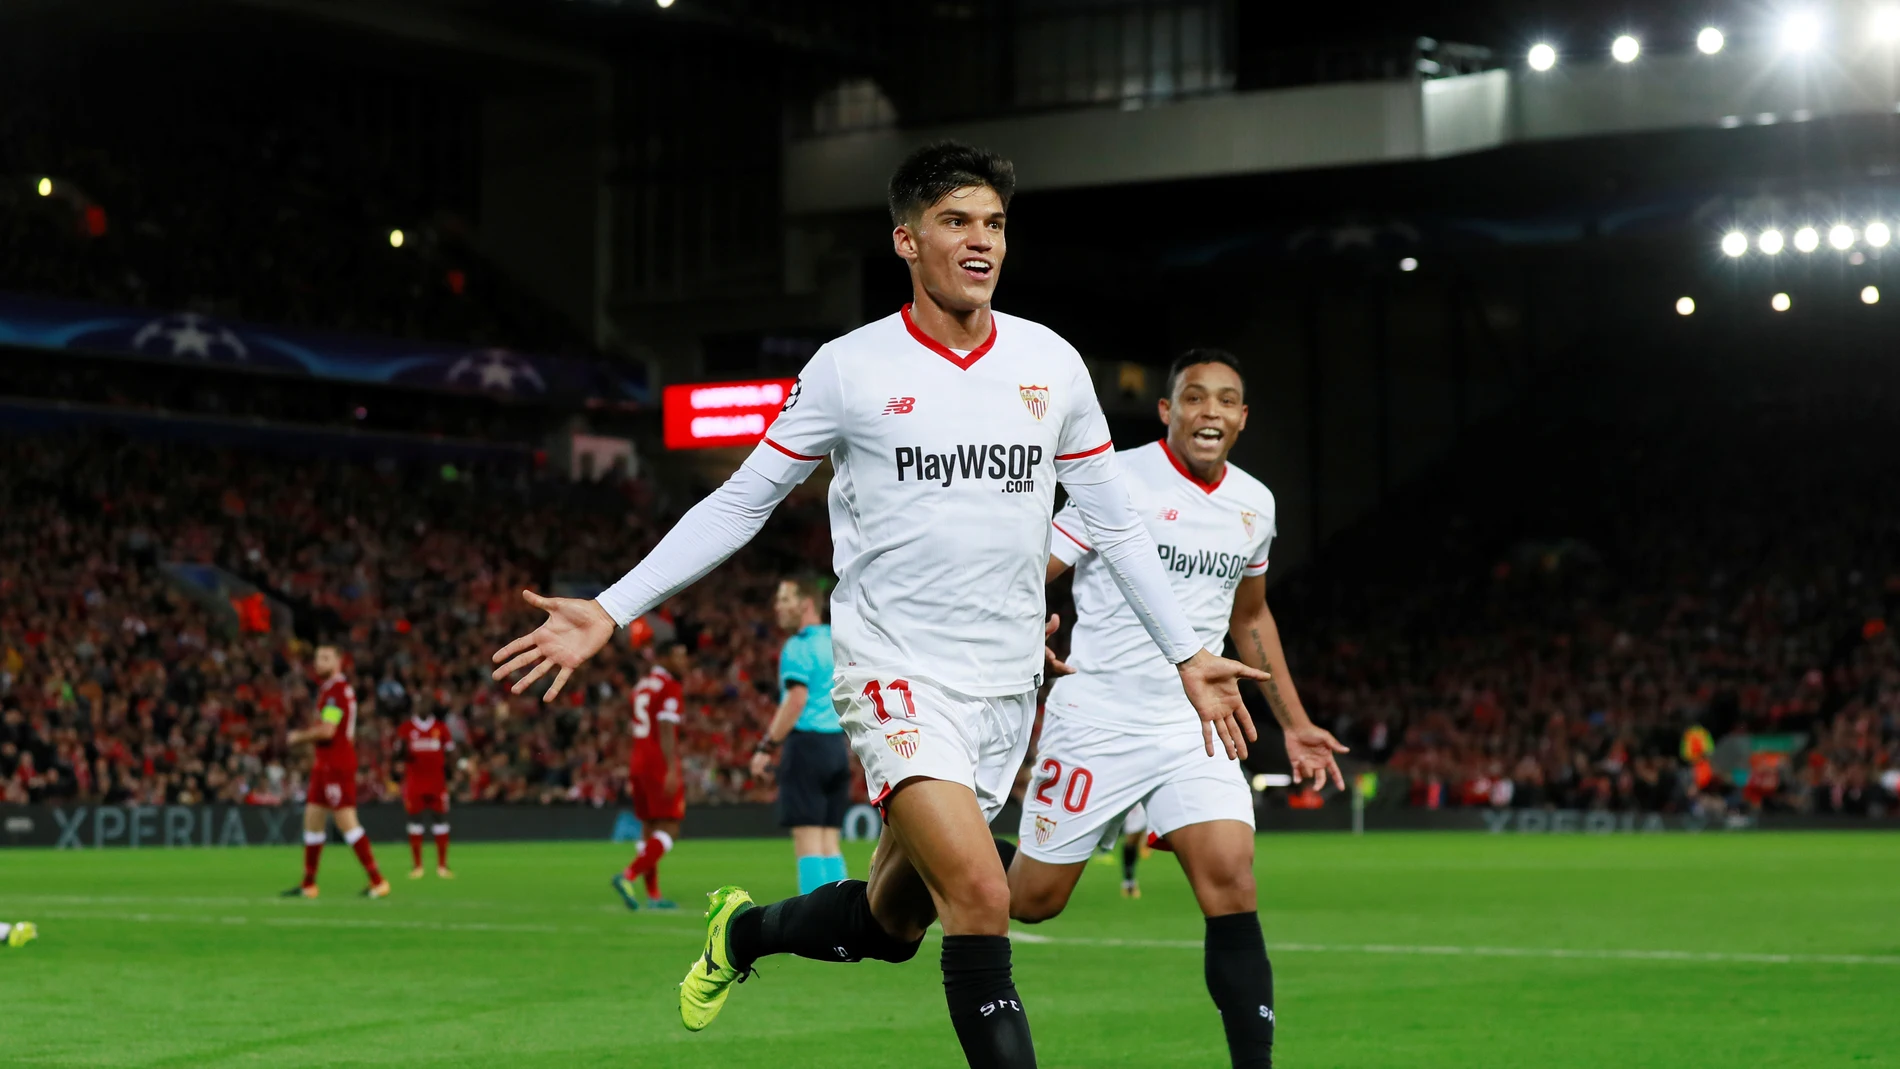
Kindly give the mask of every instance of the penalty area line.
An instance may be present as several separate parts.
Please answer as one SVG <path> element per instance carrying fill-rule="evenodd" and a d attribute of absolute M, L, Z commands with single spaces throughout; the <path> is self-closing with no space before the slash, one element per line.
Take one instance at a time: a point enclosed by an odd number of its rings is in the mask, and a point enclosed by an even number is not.
<path fill-rule="evenodd" d="M 1651 961 L 1671 962 L 1793 965 L 1849 965 L 1900 966 L 1900 955 L 1824 954 L 1623 949 L 1369 944 L 1271 943 L 1268 948 L 1271 952 L 1567 960 Z M 1029 945 L 1068 945 L 1089 947 L 1200 950 L 1204 943 L 1193 940 L 1126 939 L 1052 936 L 1011 930 L 1011 940 Z"/>

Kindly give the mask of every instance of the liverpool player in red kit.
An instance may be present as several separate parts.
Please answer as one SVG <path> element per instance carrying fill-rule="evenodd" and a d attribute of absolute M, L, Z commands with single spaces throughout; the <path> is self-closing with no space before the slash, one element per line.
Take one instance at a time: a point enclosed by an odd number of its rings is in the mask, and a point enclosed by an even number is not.
<path fill-rule="evenodd" d="M 325 839 L 326 820 L 331 818 L 366 870 L 370 883 L 361 894 L 369 898 L 387 896 L 391 885 L 382 877 L 356 812 L 357 759 L 353 744 L 357 713 L 355 694 L 343 672 L 341 655 L 334 645 L 321 645 L 315 650 L 314 667 L 322 681 L 317 700 L 318 720 L 312 726 L 291 731 L 286 738 L 291 746 L 312 742 L 315 748 L 304 819 L 304 873 L 301 885 L 283 894 L 313 898 L 318 894 L 316 875 Z"/>
<path fill-rule="evenodd" d="M 630 785 L 635 813 L 646 835 L 633 861 L 610 881 L 630 909 L 641 908 L 634 894 L 634 882 L 643 878 L 649 907 L 671 909 L 676 905 L 660 896 L 657 869 L 662 857 L 673 847 L 686 808 L 677 737 L 683 701 L 681 680 L 691 664 L 685 644 L 673 644 L 665 649 L 652 671 L 635 686 L 631 699 L 631 724 Z"/>
<path fill-rule="evenodd" d="M 410 879 L 421 879 L 425 873 L 422 858 L 424 825 L 421 818 L 425 812 L 433 813 L 437 821 L 429 829 L 435 840 L 438 877 L 453 878 L 447 859 L 450 826 L 448 822 L 449 803 L 446 776 L 446 756 L 453 748 L 452 738 L 446 726 L 433 715 L 417 711 L 398 730 L 398 741 L 406 758 L 402 797 L 408 820 L 407 829 L 413 864 Z"/>

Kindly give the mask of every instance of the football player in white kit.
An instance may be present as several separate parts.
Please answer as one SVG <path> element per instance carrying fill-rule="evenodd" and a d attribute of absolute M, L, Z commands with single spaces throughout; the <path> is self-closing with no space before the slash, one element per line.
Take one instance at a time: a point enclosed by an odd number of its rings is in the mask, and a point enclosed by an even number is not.
<path fill-rule="evenodd" d="M 713 892 L 704 949 L 679 988 L 682 1021 L 692 1031 L 707 1027 L 759 957 L 784 952 L 826 961 L 909 960 L 932 922 L 941 921 L 944 985 L 952 1022 L 970 1066 L 1016 1069 L 1036 1064 L 1027 1018 L 1011 977 L 1007 864 L 987 825 L 1004 802 L 1025 754 L 1043 668 L 1044 596 L 1055 480 L 1065 483 L 1084 531 L 1177 676 L 1180 699 L 1208 723 L 1207 754 L 1217 732 L 1227 756 L 1243 755 L 1252 732 L 1237 681 L 1266 674 L 1209 652 L 1175 598 L 1155 545 L 1129 497 L 1088 372 L 1076 351 L 1046 327 L 990 310 L 1006 247 L 1004 220 L 1015 177 L 1007 159 L 945 142 L 918 150 L 900 166 L 889 184 L 894 248 L 912 272 L 913 304 L 824 345 L 808 364 L 767 436 L 730 480 L 688 512 L 647 558 L 596 600 L 523 597 L 549 614 L 543 626 L 496 652 L 497 678 L 528 668 L 516 693 L 558 666 L 548 697 L 621 626 L 703 576 L 758 532 L 774 507 L 828 456 L 835 467 L 829 495 L 834 554 L 832 699 L 886 821 L 867 881 L 845 880 L 760 908 L 737 886 Z"/>
<path fill-rule="evenodd" d="M 1253 799 L 1238 760 L 1203 750 L 1199 719 L 1171 684 L 1172 668 L 1162 660 L 1102 565 L 1078 515 L 1066 507 L 1056 518 L 1048 578 L 1074 567 L 1077 617 L 1067 666 L 1052 661 L 1052 671 L 1066 671 L 1048 694 L 1039 746 L 1021 817 L 1019 850 L 1010 868 L 1013 917 L 1033 924 L 1061 912 L 1094 849 L 1117 838 L 1131 809 L 1144 807 L 1148 829 L 1177 854 L 1206 918 L 1205 980 L 1223 1019 L 1233 1067 L 1270 1066 L 1274 1026 L 1271 970 L 1255 909 Z M 1231 634 L 1244 661 L 1271 674 L 1262 687 L 1283 730 L 1294 777 L 1344 784 L 1334 755 L 1347 749 L 1309 719 L 1290 680 L 1276 624 L 1265 602 L 1265 576 L 1275 525 L 1275 498 L 1263 484 L 1226 461 L 1248 413 L 1239 362 L 1225 351 L 1204 349 L 1182 354 L 1169 373 L 1168 396 L 1158 403 L 1167 438 L 1122 453 L 1125 476 L 1177 595 L 1207 649 L 1219 650 Z"/>

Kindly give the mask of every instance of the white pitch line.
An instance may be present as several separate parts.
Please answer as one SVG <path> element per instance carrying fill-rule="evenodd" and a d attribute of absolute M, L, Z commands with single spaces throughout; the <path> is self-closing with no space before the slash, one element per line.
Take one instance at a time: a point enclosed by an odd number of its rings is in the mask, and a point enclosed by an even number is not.
<path fill-rule="evenodd" d="M 1426 945 L 1274 943 L 1268 950 L 1283 953 L 1356 954 L 1414 956 L 1795 965 L 1900 966 L 1900 955 L 1819 954 L 1623 949 Z M 608 934 L 616 930 L 591 926 L 429 921 L 380 918 L 217 915 L 55 910 L 37 912 L 37 918 L 131 922 L 233 925 L 258 924 L 273 927 L 317 927 L 538 934 L 574 933 Z M 1127 939 L 1053 936 L 1012 929 L 1010 939 L 1023 944 L 1109 948 L 1200 950 L 1204 944 L 1196 940 Z M 696 934 L 701 927 L 700 917 L 683 913 L 659 913 L 639 918 L 635 923 L 644 926 L 659 920 L 688 920 L 692 924 L 672 929 L 679 934 Z M 233 900 L 252 905 L 254 900 Z"/>
<path fill-rule="evenodd" d="M 1853 965 L 1900 966 L 1900 956 L 1883 955 L 1717 952 L 1599 948 L 1562 948 L 1428 945 L 1275 943 L 1269 946 L 1270 952 L 1426 956 L 1451 956 L 1591 960 L 1664 961 L 1700 963 Z M 1011 930 L 1010 939 L 1030 945 L 1046 944 L 1114 948 L 1150 948 L 1198 950 L 1204 946 L 1201 941 L 1070 937 L 1057 937 Z"/>

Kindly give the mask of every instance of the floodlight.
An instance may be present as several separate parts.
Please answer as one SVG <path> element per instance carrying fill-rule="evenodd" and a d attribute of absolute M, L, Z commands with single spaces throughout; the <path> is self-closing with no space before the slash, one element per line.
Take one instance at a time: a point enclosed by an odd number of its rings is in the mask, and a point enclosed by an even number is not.
<path fill-rule="evenodd" d="M 1713 55 L 1720 52 L 1725 44 L 1725 37 L 1721 30 L 1713 27 L 1706 27 L 1699 32 L 1696 41 L 1697 48 L 1704 54 Z"/>
<path fill-rule="evenodd" d="M 1527 58 L 1528 65 L 1535 71 L 1548 71 L 1556 64 L 1557 54 L 1554 48 L 1546 43 L 1537 43 L 1530 49 Z"/>
<path fill-rule="evenodd" d="M 1726 233 L 1721 242 L 1721 250 L 1730 257 L 1742 257 L 1747 251 L 1749 243 L 1746 235 L 1738 231 Z"/>
<path fill-rule="evenodd" d="M 1798 251 L 1805 253 L 1811 253 L 1819 247 L 1819 234 L 1815 228 L 1804 226 L 1796 231 L 1793 242 Z"/>
<path fill-rule="evenodd" d="M 1399 263 L 1399 270 L 1403 272 L 1414 272 L 1419 266 L 1417 259 L 1410 257 L 1404 257 Z"/>
<path fill-rule="evenodd" d="M 1837 224 L 1830 229 L 1828 236 L 1829 244 L 1835 249 L 1844 251 L 1851 247 L 1854 241 L 1854 232 L 1852 228 L 1844 224 Z"/>
<path fill-rule="evenodd" d="M 1768 255 L 1778 255 L 1784 248 L 1784 238 L 1781 232 L 1775 229 L 1770 229 L 1762 232 L 1757 239 L 1757 245 L 1761 252 Z"/>
<path fill-rule="evenodd" d="M 1686 317 L 1693 315 L 1696 309 L 1695 301 L 1690 296 L 1682 296 L 1675 304 L 1675 309 L 1678 315 Z"/>
<path fill-rule="evenodd" d="M 389 234 L 388 240 L 391 248 L 400 248 L 404 243 L 405 237 L 403 231 L 399 229 L 392 229 Z"/>
<path fill-rule="evenodd" d="M 1771 299 L 1771 308 L 1777 312 L 1786 312 L 1791 308 L 1792 302 L 1790 296 L 1784 292 L 1777 292 Z"/>
<path fill-rule="evenodd" d="M 1882 222 L 1876 221 L 1867 225 L 1863 231 L 1863 235 L 1868 244 L 1877 248 L 1884 248 L 1891 239 L 1891 232 L 1888 226 Z"/>
<path fill-rule="evenodd" d="M 1860 298 L 1864 304 L 1871 305 L 1877 304 L 1880 299 L 1880 293 L 1877 287 L 1870 285 L 1861 290 Z"/>
<path fill-rule="evenodd" d="M 1612 57 L 1618 62 L 1627 64 L 1635 60 L 1640 53 L 1640 44 L 1637 39 L 1629 35 L 1621 35 L 1614 40 L 1611 50 Z"/>
<path fill-rule="evenodd" d="M 47 177 L 42 177 L 38 180 L 37 187 L 37 191 L 40 196 L 45 197 L 50 196 L 52 192 L 53 184 L 51 179 Z"/>
<path fill-rule="evenodd" d="M 1804 11 L 1792 14 L 1781 24 L 1780 41 L 1783 48 L 1795 52 L 1806 52 L 1818 45 L 1821 35 L 1821 21 L 1813 12 Z"/>

